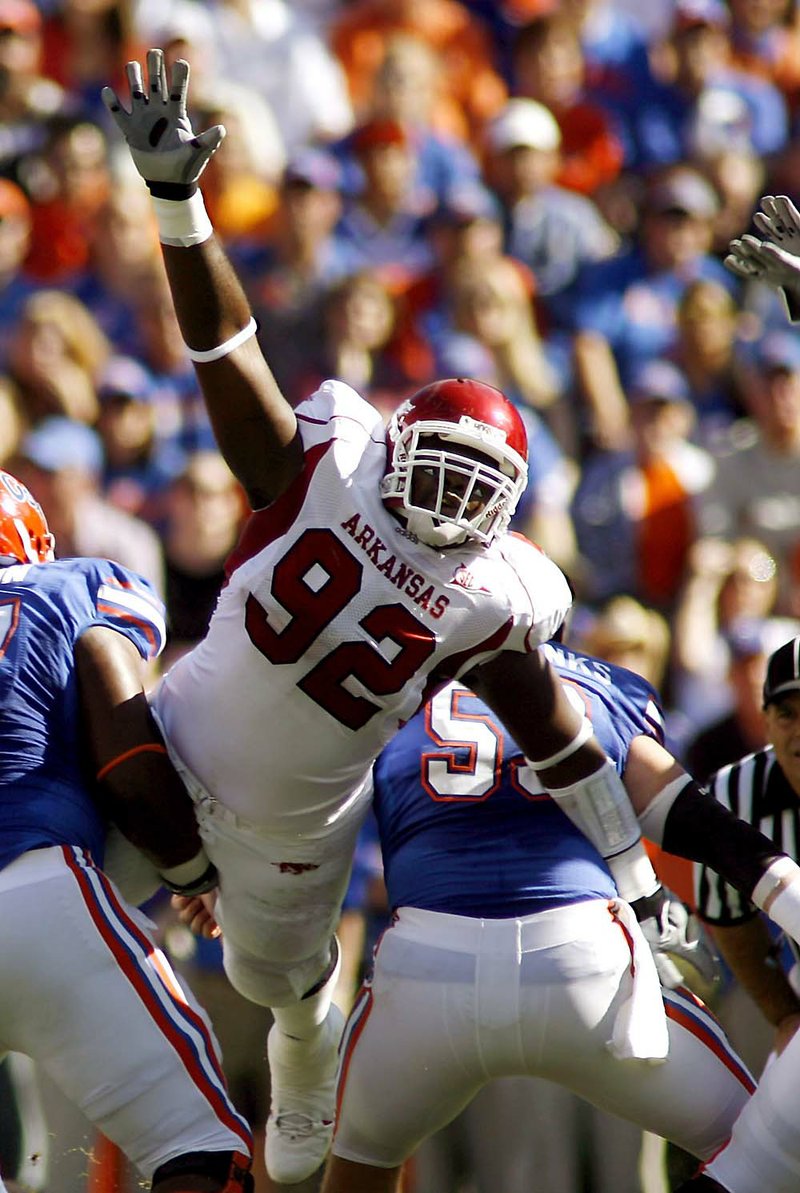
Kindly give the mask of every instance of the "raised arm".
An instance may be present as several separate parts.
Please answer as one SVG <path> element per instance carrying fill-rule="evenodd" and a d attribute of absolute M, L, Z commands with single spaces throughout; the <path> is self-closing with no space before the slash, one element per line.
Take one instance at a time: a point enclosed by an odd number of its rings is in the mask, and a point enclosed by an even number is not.
<path fill-rule="evenodd" d="M 754 214 L 754 221 L 764 240 L 747 233 L 731 241 L 724 263 L 733 273 L 747 281 L 758 281 L 773 288 L 782 295 L 790 323 L 800 323 L 800 213 L 794 203 L 786 196 L 764 195 L 760 201 L 762 209 Z"/>
<path fill-rule="evenodd" d="M 211 226 L 198 185 L 201 174 L 226 135 L 220 124 L 195 136 L 186 112 L 189 64 L 181 59 L 173 65 L 168 89 L 162 50 L 148 50 L 144 79 L 139 62 L 127 63 L 127 75 L 130 93 L 127 106 L 109 86 L 104 88 L 101 96 L 126 141 L 134 163 L 150 190 L 155 210 L 166 269 L 181 331 L 194 364 L 220 449 L 256 509 L 269 503 L 284 491 L 302 467 L 302 449 L 293 410 L 281 392 L 257 344 L 255 323 L 246 295 Z"/>

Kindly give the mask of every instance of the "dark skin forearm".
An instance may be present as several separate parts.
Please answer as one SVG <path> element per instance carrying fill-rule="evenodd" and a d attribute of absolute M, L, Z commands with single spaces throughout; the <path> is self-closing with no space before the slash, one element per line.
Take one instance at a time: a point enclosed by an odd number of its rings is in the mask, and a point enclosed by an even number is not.
<path fill-rule="evenodd" d="M 111 761 L 145 743 L 161 747 L 158 751 L 137 753 L 110 769 L 106 778 L 96 785 L 97 802 L 104 814 L 116 823 L 122 833 L 161 871 L 193 859 L 202 849 L 191 798 L 163 748 L 163 740 L 152 716 L 142 682 L 145 665 L 133 643 L 112 629 L 93 626 L 80 637 L 75 652 L 85 739 L 91 774 L 89 781 Z"/>
<path fill-rule="evenodd" d="M 245 489 L 253 508 L 261 508 L 281 495 L 301 469 L 303 454 L 294 413 L 278 387 L 254 336 L 226 356 L 212 362 L 194 364 L 220 451 Z M 184 341 L 195 350 L 210 350 L 229 340 L 247 325 L 252 311 L 240 283 L 217 238 L 212 238 L 188 249 L 162 245 L 163 254 L 175 308 Z"/>
<path fill-rule="evenodd" d="M 505 651 L 489 662 L 475 669 L 465 680 L 498 716 L 531 761 L 548 757 L 565 747 L 573 740 L 581 724 L 581 716 L 568 700 L 565 687 L 543 653 L 537 650 L 527 654 Z M 559 765 L 537 773 L 544 786 L 565 787 L 595 772 L 607 758 L 597 739 L 593 737 Z"/>

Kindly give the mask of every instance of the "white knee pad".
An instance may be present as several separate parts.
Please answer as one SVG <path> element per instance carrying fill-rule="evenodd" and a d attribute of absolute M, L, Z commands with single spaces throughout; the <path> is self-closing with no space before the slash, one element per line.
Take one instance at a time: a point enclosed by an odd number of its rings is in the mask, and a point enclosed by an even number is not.
<path fill-rule="evenodd" d="M 275 959 L 267 960 L 244 953 L 227 945 L 223 934 L 223 963 L 226 974 L 233 987 L 244 997 L 256 1004 L 272 1008 L 286 1006 L 296 1003 L 320 980 L 330 962 L 330 940 L 326 940 L 317 953 L 298 962 L 290 962 L 283 966 Z"/>

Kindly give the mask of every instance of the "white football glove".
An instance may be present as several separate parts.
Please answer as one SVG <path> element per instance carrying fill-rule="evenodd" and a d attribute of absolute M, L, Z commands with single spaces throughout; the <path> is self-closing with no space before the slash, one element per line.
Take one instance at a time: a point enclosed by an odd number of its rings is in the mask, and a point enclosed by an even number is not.
<path fill-rule="evenodd" d="M 154 195 L 169 199 L 185 199 L 195 192 L 201 174 L 226 135 L 224 126 L 216 125 L 196 136 L 185 110 L 190 69 L 187 61 L 179 60 L 174 63 L 168 90 L 163 52 L 159 49 L 151 49 L 146 54 L 147 84 L 143 82 L 141 64 L 137 61 L 127 62 L 126 72 L 130 89 L 130 112 L 125 108 L 113 89 L 107 86 L 102 89 L 101 98 L 127 142 L 134 164 Z"/>
<path fill-rule="evenodd" d="M 661 984 L 670 989 L 692 984 L 692 972 L 696 973 L 706 984 L 713 984 L 720 979 L 720 967 L 717 957 L 701 936 L 689 937 L 691 914 L 678 898 L 662 887 L 655 895 L 646 900 L 638 900 L 632 904 L 646 940 L 652 951 Z"/>

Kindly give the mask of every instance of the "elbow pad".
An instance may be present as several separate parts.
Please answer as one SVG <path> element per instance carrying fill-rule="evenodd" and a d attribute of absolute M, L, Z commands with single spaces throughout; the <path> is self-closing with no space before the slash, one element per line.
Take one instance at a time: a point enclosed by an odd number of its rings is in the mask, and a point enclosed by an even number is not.
<path fill-rule="evenodd" d="M 772 841 L 750 824 L 736 816 L 694 780 L 684 775 L 662 789 L 638 820 L 644 835 L 670 853 L 706 865 L 749 898 L 771 863 L 780 852 Z"/>

